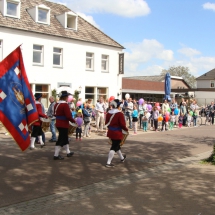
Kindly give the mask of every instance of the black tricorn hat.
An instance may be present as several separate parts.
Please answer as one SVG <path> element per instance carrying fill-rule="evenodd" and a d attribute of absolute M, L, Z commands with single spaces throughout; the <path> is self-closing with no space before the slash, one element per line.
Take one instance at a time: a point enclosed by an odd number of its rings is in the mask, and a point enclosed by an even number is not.
<path fill-rule="evenodd" d="M 110 104 L 113 108 L 117 108 L 123 103 L 118 100 L 120 99 L 116 99 L 112 101 L 111 100 Z"/>
<path fill-rule="evenodd" d="M 58 96 L 61 98 L 64 97 L 68 97 L 66 96 L 72 95 L 66 91 L 61 91 Z"/>
<path fill-rule="evenodd" d="M 42 93 L 35 93 L 35 95 L 34 96 L 36 100 L 40 99 L 42 97 Z"/>

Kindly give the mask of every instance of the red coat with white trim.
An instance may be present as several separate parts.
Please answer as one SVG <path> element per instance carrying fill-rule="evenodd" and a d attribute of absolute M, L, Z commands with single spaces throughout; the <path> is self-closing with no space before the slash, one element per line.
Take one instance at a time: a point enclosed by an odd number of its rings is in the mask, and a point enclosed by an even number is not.
<path fill-rule="evenodd" d="M 44 114 L 42 110 L 42 106 L 40 102 L 39 101 L 35 101 L 35 103 L 39 117 L 47 118 L 48 117 Z M 41 126 L 41 122 L 42 124 L 41 120 L 37 121 L 32 125 L 38 126 Z"/>
<path fill-rule="evenodd" d="M 127 127 L 126 126 L 125 119 L 123 113 L 121 112 L 117 109 L 113 109 L 109 111 L 106 116 L 106 120 L 105 124 L 108 124 L 112 115 L 115 113 L 115 114 L 110 123 L 108 127 L 114 128 L 113 130 L 110 129 L 108 129 L 107 137 L 111 138 L 109 139 L 121 140 L 123 136 L 122 133 L 122 131 L 120 129 L 122 129 L 126 131 L 128 131 Z M 118 129 L 120 130 L 114 130 L 114 129 Z"/>
<path fill-rule="evenodd" d="M 55 104 L 54 108 L 54 112 L 56 117 L 56 127 L 69 128 L 69 121 L 73 123 L 76 123 L 74 119 L 73 120 L 72 116 L 68 103 L 64 101 L 59 101 L 59 102 Z"/>

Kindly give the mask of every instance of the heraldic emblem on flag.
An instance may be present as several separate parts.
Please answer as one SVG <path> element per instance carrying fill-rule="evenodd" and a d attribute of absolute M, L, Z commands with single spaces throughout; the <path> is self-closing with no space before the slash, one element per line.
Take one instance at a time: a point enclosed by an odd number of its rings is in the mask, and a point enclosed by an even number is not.
<path fill-rule="evenodd" d="M 28 130 L 31 124 L 38 120 L 38 115 L 34 100 L 24 66 L 22 55 L 20 47 L 16 49 L 2 61 L 0 63 L 0 120 L 19 146 L 22 151 L 26 150 L 30 143 L 30 136 Z"/>

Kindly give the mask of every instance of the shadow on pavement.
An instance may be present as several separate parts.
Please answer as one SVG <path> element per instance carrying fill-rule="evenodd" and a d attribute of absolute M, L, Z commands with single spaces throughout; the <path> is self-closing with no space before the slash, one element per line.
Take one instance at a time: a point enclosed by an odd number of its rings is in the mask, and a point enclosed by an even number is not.
<path fill-rule="evenodd" d="M 1 137 L 0 168 L 1 179 L 0 182 L 0 207 L 37 198 L 59 192 L 62 192 L 87 185 L 106 180 L 113 177 L 142 170 L 146 170 L 151 167 L 182 158 L 194 155 L 212 149 L 208 145 L 213 139 L 212 129 L 208 131 L 201 129 L 195 129 L 187 131 L 183 130 L 180 134 L 175 132 L 152 133 L 145 135 L 131 136 L 121 150 L 126 153 L 128 158 L 125 163 L 120 163 L 119 159 L 116 155 L 113 161 L 116 167 L 112 169 L 105 168 L 108 152 L 110 147 L 107 143 L 107 139 L 92 140 L 88 139 L 79 142 L 75 142 L 72 138 L 71 147 L 77 153 L 71 158 L 66 158 L 62 161 L 53 161 L 54 144 L 47 143 L 46 149 L 40 149 L 33 151 L 28 150 L 23 153 L 16 147 L 13 141 L 7 137 L 5 141 Z M 191 198 L 189 195 L 187 184 L 194 186 L 201 186 L 198 184 L 202 179 L 198 175 L 197 168 L 194 172 L 192 169 L 184 175 L 173 174 L 171 179 L 163 177 L 162 179 L 154 178 L 154 183 L 149 179 L 146 183 L 135 185 L 131 185 L 130 193 L 135 194 L 133 198 L 125 199 L 124 194 L 119 194 L 119 199 L 113 198 L 111 202 L 115 200 L 116 211 L 112 214 L 117 214 L 119 209 L 117 205 L 123 205 L 127 211 L 130 206 L 135 215 L 137 209 L 131 205 L 136 202 L 140 202 L 140 209 L 147 212 L 146 200 L 151 204 L 158 201 L 162 200 L 163 206 L 167 212 L 173 210 L 170 196 L 174 195 L 178 188 L 184 191 L 178 196 L 185 202 L 185 200 Z M 111 208 L 109 200 L 101 198 L 101 195 L 98 200 L 104 207 Z M 165 189 L 170 189 L 169 199 L 166 203 L 162 196 Z M 203 185 L 208 189 L 213 183 Z M 89 207 L 93 207 L 93 203 L 89 203 Z M 186 183 L 184 187 L 179 183 Z M 155 197 L 149 197 L 153 199 L 146 198 L 150 195 Z M 196 199 L 192 197 L 192 202 Z M 177 203 L 174 207 L 179 207 Z M 163 191 L 158 191 L 163 188 Z"/>

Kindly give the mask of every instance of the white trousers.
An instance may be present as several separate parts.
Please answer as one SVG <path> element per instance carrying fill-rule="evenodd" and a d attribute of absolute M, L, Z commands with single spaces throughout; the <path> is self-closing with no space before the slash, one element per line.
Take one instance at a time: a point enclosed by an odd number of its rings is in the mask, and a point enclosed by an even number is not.
<path fill-rule="evenodd" d="M 99 124 L 101 129 L 103 132 L 104 120 L 104 113 L 98 112 L 97 112 L 96 123 L 96 127 L 98 131 L 99 129 Z"/>

